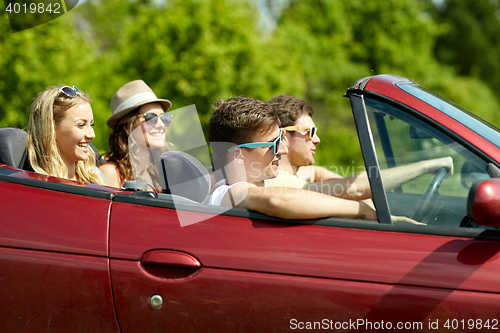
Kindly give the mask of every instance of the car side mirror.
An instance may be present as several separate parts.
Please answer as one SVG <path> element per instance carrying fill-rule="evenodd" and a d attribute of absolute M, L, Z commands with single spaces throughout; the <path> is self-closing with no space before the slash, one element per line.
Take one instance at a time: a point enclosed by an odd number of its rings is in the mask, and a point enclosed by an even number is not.
<path fill-rule="evenodd" d="M 470 189 L 467 204 L 467 215 L 470 220 L 480 225 L 487 226 L 491 226 L 495 227 L 500 226 L 500 179 L 494 178 L 473 183 Z"/>

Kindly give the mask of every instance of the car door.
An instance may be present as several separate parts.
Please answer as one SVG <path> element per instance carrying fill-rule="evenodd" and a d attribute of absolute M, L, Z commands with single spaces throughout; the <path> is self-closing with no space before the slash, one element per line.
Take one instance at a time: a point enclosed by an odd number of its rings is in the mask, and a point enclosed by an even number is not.
<path fill-rule="evenodd" d="M 7 332 L 119 332 L 115 315 L 109 277 L 108 242 L 108 215 L 112 194 L 104 190 L 87 188 L 86 184 L 49 177 L 28 172 L 0 167 L 0 203 L 1 207 L 0 230 L 0 314 L 1 330 Z"/>
<path fill-rule="evenodd" d="M 498 231 L 479 228 L 461 228 L 460 223 L 465 214 L 465 201 L 444 200 L 459 211 L 448 218 L 454 226 L 444 226 L 436 223 L 423 226 L 390 224 L 391 209 L 381 185 L 372 180 L 372 190 L 379 213 L 379 223 L 335 218 L 303 221 L 274 219 L 248 210 L 236 209 L 227 210 L 195 203 L 183 203 L 138 192 L 116 194 L 111 211 L 110 236 L 111 275 L 118 319 L 123 332 L 210 332 L 233 331 L 244 332 L 267 331 L 277 332 L 298 329 L 329 329 L 337 331 L 406 329 L 422 331 L 444 330 L 459 327 L 463 329 L 493 327 L 498 328 L 500 267 L 498 263 L 500 247 Z M 370 142 L 370 136 L 360 135 L 364 147 L 368 137 L 369 150 L 363 149 L 368 172 L 378 175 L 376 148 Z M 361 99 L 359 112 L 365 117 L 364 134 L 370 133 L 370 123 L 366 113 L 366 106 Z"/>

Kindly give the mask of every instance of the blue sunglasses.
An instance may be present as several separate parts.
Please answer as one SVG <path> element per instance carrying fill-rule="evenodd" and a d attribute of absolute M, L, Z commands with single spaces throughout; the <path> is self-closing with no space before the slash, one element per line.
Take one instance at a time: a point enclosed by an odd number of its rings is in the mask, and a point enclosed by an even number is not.
<path fill-rule="evenodd" d="M 259 142 L 247 143 L 234 146 L 229 149 L 228 150 L 229 153 L 232 149 L 240 147 L 251 148 L 264 147 L 273 146 L 274 150 L 274 155 L 278 155 L 279 152 L 281 147 L 281 143 L 283 135 L 283 131 L 281 128 L 279 136 L 273 141 L 271 142 Z"/>

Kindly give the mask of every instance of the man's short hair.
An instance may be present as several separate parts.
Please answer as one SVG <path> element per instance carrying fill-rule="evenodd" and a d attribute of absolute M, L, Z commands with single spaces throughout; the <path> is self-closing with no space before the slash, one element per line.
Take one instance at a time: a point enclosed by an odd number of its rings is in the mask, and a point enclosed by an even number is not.
<path fill-rule="evenodd" d="M 259 132 L 266 132 L 271 130 L 276 126 L 280 126 L 279 118 L 274 107 L 265 102 L 251 98 L 245 97 L 235 97 L 225 100 L 218 100 L 212 107 L 214 110 L 209 122 L 208 131 L 208 137 L 212 147 L 212 153 L 224 162 L 228 147 L 235 145 L 252 142 L 255 135 Z"/>
<path fill-rule="evenodd" d="M 276 109 L 266 102 L 246 97 L 234 97 L 226 100 L 220 100 L 213 105 L 214 112 L 210 119 L 208 131 L 210 142 L 228 142 L 238 144 L 251 142 L 257 131 L 265 132 L 272 130 L 274 126 L 280 125 Z"/>
<path fill-rule="evenodd" d="M 268 101 L 277 111 L 282 127 L 291 126 L 295 125 L 298 118 L 305 114 L 312 116 L 314 112 L 311 106 L 310 106 L 303 100 L 297 97 L 291 96 L 285 94 L 274 97 Z"/>

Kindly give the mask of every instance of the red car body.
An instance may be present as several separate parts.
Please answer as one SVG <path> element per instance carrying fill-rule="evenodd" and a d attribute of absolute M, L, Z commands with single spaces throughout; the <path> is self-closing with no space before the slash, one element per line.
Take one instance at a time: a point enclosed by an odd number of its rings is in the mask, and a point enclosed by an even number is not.
<path fill-rule="evenodd" d="M 1 208 L 0 233 L 0 321 L 5 332 L 272 332 L 309 329 L 339 331 L 382 331 L 400 329 L 430 332 L 440 330 L 499 329 L 500 301 L 500 232 L 492 229 L 458 227 L 426 226 L 405 226 L 365 221 L 333 218 L 307 221 L 281 220 L 243 209 L 225 209 L 193 203 L 178 203 L 148 196 L 142 192 L 124 191 L 45 176 L 0 164 L 0 198 Z M 407 79 L 386 75 L 368 78 L 347 91 L 347 96 L 372 97 L 420 115 L 429 124 L 446 130 L 447 135 L 458 138 L 476 154 L 489 163 L 500 167 L 500 133 L 496 145 L 465 125 L 398 87 L 398 83 L 412 83 Z M 179 216 L 205 221 L 183 227 L 179 223 Z M 385 195 L 374 191 L 373 196 Z"/>

